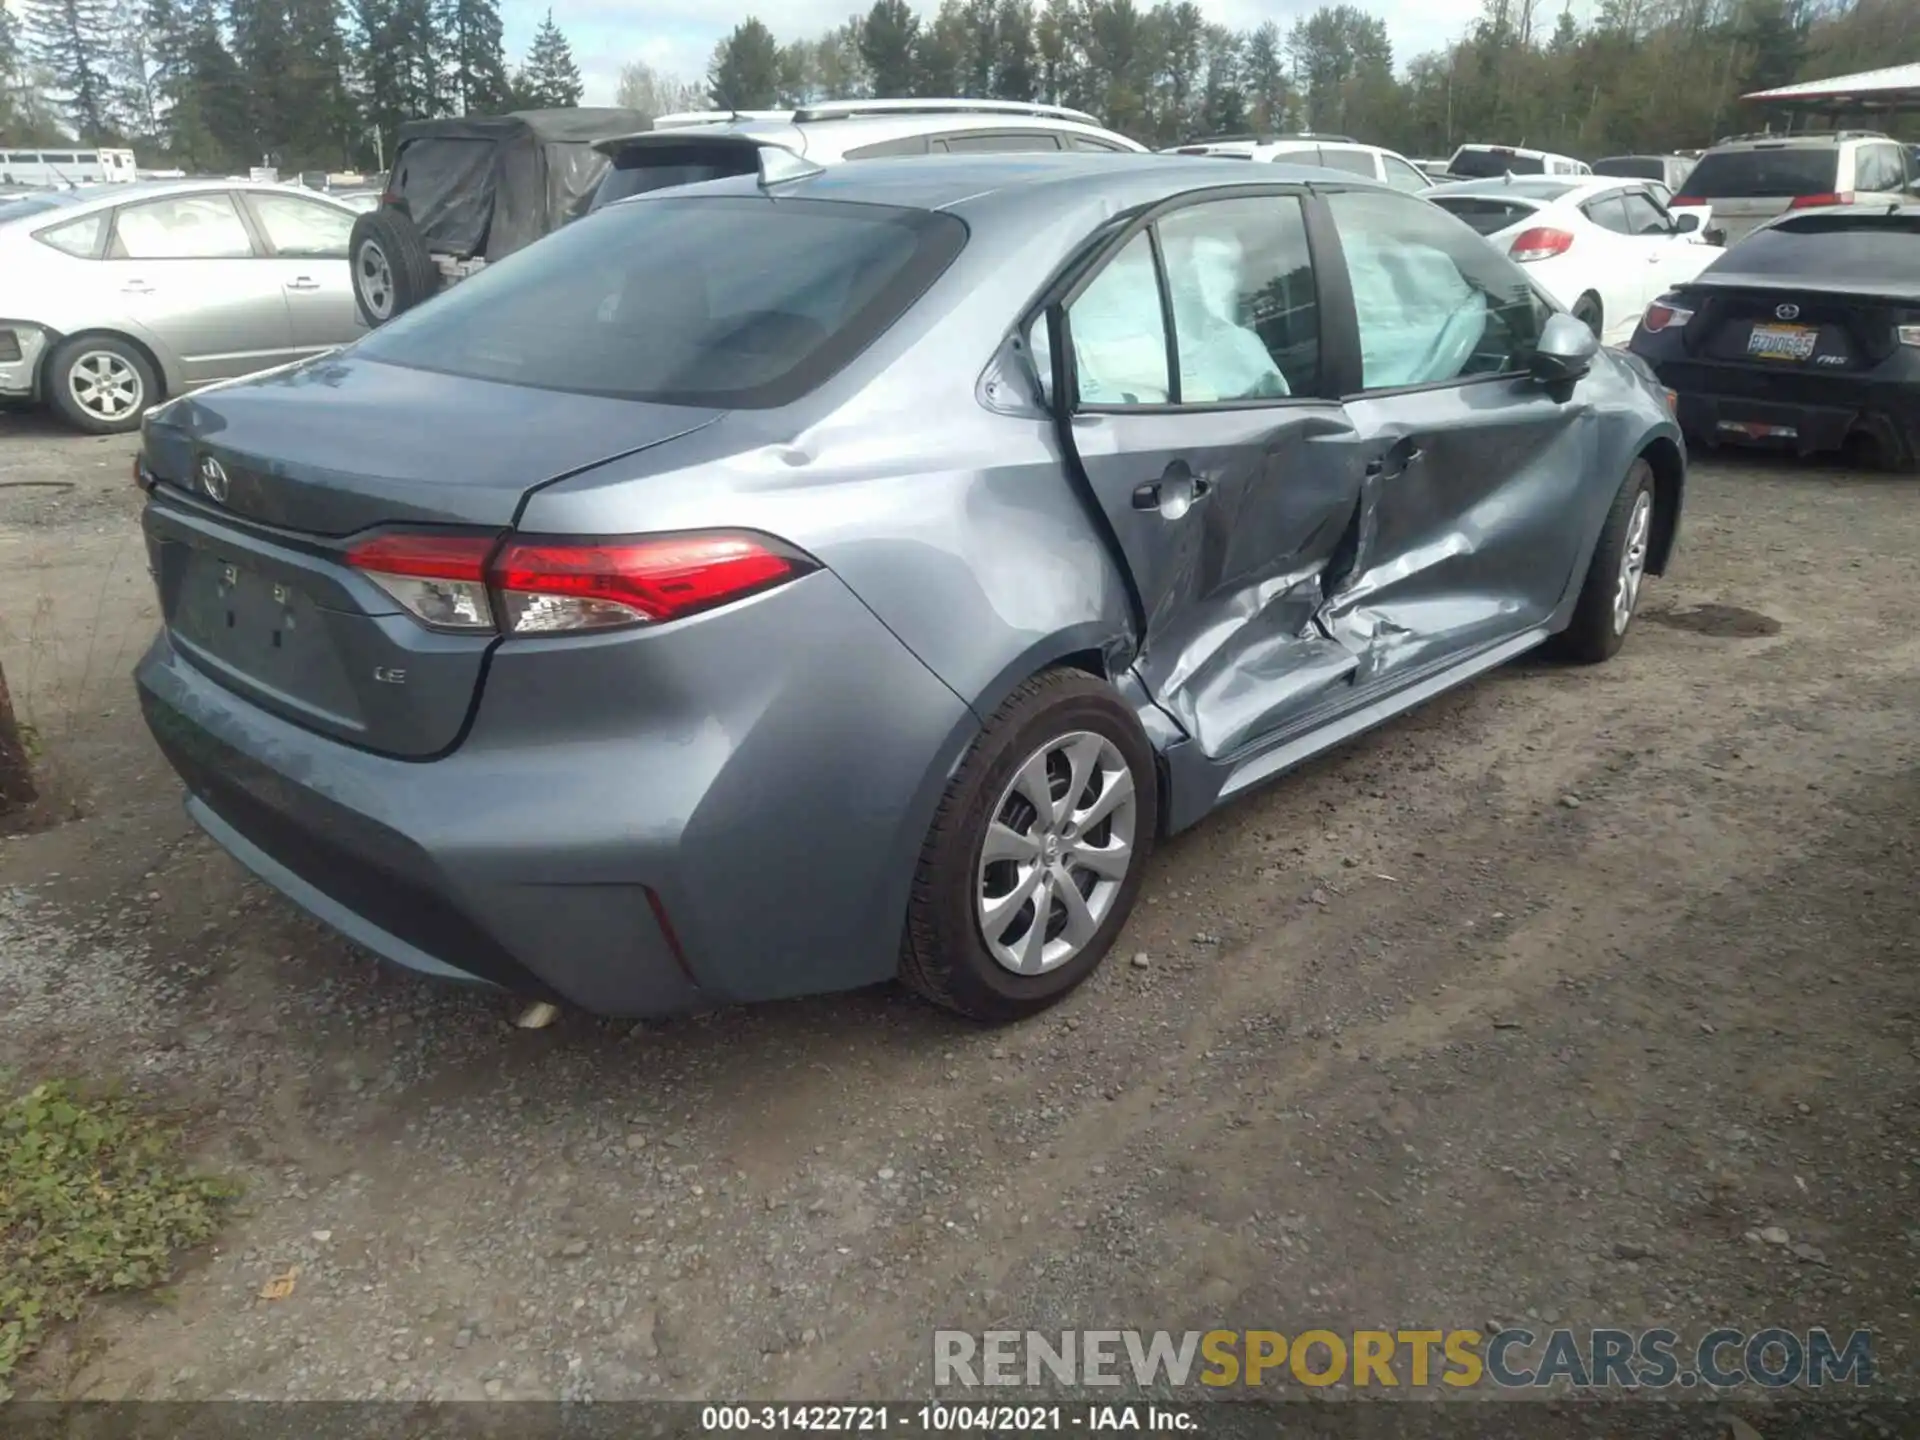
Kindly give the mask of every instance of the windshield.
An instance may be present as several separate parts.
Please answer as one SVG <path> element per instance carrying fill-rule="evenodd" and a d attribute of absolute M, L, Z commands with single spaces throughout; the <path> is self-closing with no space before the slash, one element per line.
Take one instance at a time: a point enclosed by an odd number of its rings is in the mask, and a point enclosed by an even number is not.
<path fill-rule="evenodd" d="M 355 349 L 369 359 L 478 379 L 661 403 L 758 408 L 787 404 L 824 382 L 894 323 L 962 249 L 967 228 L 955 217 L 923 210 L 758 196 L 670 197 L 607 207 L 515 254 L 370 334 Z"/>
<path fill-rule="evenodd" d="M 1791 197 L 1832 193 L 1836 185 L 1838 152 L 1830 147 L 1783 148 L 1717 152 L 1706 155 L 1687 178 L 1685 189 L 1689 196 L 1712 199 Z"/>
<path fill-rule="evenodd" d="M 1520 174 L 1543 174 L 1545 169 L 1544 160 L 1538 156 L 1529 156 L 1508 150 L 1461 147 L 1451 159 L 1447 167 L 1450 174 L 1467 178 L 1491 178 L 1509 173 Z"/>
<path fill-rule="evenodd" d="M 1592 169 L 1596 175 L 1629 178 L 1665 180 L 1665 165 L 1661 158 L 1630 156 L 1605 158 L 1594 162 Z"/>

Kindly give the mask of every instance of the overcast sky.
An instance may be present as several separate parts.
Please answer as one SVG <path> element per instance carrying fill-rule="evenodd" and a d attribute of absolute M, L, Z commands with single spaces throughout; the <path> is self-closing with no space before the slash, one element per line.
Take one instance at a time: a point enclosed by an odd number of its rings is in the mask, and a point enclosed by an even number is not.
<path fill-rule="evenodd" d="M 865 7 L 856 0 L 784 0 L 756 5 L 742 0 L 554 0 L 551 9 L 572 46 L 586 83 L 585 103 L 612 103 L 619 68 L 635 58 L 687 81 L 702 81 L 714 44 L 745 16 L 758 13 L 782 41 L 817 35 Z M 1385 18 L 1398 64 L 1454 40 L 1481 10 L 1481 0 L 1357 0 Z M 1198 0 L 1207 19 L 1246 29 L 1270 19 L 1285 29 L 1294 19 L 1318 7 L 1316 0 Z M 509 61 L 520 61 L 548 5 L 548 0 L 501 0 Z M 938 0 L 923 0 L 915 8 L 930 15 Z"/>

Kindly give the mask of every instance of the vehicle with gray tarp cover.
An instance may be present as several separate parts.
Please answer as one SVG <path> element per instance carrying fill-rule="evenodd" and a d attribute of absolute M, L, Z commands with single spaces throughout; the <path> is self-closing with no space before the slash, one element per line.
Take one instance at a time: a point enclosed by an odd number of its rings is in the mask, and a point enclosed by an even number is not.
<path fill-rule="evenodd" d="M 607 107 L 523 111 L 494 117 L 464 116 L 407 122 L 400 127 L 396 153 L 382 202 L 355 222 L 350 242 L 354 292 L 361 316 L 374 327 L 490 263 L 527 245 L 585 213 L 610 162 L 594 143 L 648 128 L 647 118 L 631 110 Z"/>

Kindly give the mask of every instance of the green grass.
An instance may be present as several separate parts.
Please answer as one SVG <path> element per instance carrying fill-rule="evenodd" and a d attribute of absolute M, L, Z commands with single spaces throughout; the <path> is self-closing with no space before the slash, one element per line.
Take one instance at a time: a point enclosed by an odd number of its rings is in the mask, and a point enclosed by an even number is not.
<path fill-rule="evenodd" d="M 236 1189 L 226 1181 L 190 1172 L 178 1159 L 178 1131 L 119 1098 L 87 1099 L 62 1082 L 47 1082 L 7 1100 L 0 1110 L 0 1402 L 12 1396 L 8 1377 L 41 1340 L 49 1323 L 76 1317 L 89 1296 L 150 1289 L 168 1280 L 176 1252 L 211 1238 Z"/>

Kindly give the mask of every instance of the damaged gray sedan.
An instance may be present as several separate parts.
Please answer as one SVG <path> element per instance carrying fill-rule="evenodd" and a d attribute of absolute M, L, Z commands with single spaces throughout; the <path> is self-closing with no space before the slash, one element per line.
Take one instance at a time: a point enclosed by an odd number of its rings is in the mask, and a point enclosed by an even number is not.
<path fill-rule="evenodd" d="M 357 942 L 396 963 L 616 1015 L 643 1015 L 902 980 L 941 1005 L 990 1021 L 1031 1015 L 1081 983 L 1114 945 L 1157 840 L 1328 747 L 1539 645 L 1593 663 L 1619 649 L 1646 577 L 1667 565 L 1681 513 L 1686 458 L 1666 394 L 1638 361 L 1606 349 L 1464 224 L 1420 199 L 1334 172 L 1264 166 L 1260 177 L 1176 157 L 1065 155 L 882 160 L 820 172 L 776 154 L 759 174 L 611 204 L 329 357 L 178 400 L 149 417 L 140 464 L 164 628 L 137 675 L 148 719 L 206 829 L 247 866 Z"/>

